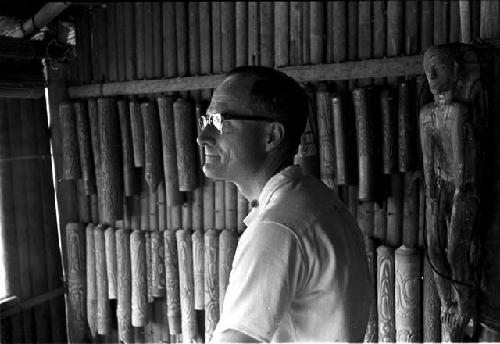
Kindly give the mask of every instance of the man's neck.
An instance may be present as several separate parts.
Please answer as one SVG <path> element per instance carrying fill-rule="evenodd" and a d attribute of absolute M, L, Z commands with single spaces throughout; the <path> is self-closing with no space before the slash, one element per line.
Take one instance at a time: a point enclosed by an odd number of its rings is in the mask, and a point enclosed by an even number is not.
<path fill-rule="evenodd" d="M 247 178 L 235 183 L 237 186 L 241 194 L 250 201 L 257 201 L 263 189 L 269 180 L 276 174 L 293 163 L 288 161 L 283 161 L 283 159 L 275 159 L 269 161 L 269 163 L 258 172 Z"/>

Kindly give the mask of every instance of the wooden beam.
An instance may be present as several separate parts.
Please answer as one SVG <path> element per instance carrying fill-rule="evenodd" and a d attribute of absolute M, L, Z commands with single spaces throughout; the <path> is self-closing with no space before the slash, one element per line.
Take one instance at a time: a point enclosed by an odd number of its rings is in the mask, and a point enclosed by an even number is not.
<path fill-rule="evenodd" d="M 291 66 L 278 69 L 300 82 L 327 80 L 343 80 L 403 76 L 423 74 L 422 55 L 364 60 L 330 64 L 322 64 L 310 66 Z M 100 83 L 68 87 L 69 98 L 79 98 L 157 93 L 215 88 L 224 80 L 226 74 L 215 74 L 213 75 L 147 80 L 141 80 L 107 83 Z"/>

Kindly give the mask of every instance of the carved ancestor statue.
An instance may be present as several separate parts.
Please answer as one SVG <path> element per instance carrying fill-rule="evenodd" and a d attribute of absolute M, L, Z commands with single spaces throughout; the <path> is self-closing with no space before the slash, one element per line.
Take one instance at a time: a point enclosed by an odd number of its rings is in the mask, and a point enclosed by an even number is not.
<path fill-rule="evenodd" d="M 481 133 L 482 112 L 480 98 L 479 65 L 472 50 L 461 44 L 430 47 L 424 54 L 424 68 L 434 101 L 423 107 L 420 113 L 420 131 L 423 159 L 423 168 L 426 185 L 427 213 L 426 240 L 428 257 L 433 269 L 441 305 L 441 317 L 444 341 L 463 341 L 466 328 L 470 321 L 476 326 L 478 283 L 477 248 L 480 193 L 479 185 L 482 155 L 479 150 L 478 138 Z"/>

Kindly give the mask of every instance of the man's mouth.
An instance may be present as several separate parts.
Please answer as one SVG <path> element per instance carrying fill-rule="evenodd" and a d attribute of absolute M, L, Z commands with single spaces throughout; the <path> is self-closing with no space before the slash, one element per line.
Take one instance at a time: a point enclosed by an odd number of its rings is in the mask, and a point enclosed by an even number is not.
<path fill-rule="evenodd" d="M 205 163 L 212 163 L 217 161 L 221 158 L 220 157 L 219 155 L 215 155 L 205 154 Z"/>

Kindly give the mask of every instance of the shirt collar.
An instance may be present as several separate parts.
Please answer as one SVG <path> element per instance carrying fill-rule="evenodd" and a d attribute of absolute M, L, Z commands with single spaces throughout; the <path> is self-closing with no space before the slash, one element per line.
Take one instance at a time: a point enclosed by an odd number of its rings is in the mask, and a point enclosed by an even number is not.
<path fill-rule="evenodd" d="M 302 171 L 299 165 L 293 165 L 285 168 L 276 174 L 268 180 L 260 194 L 258 198 L 258 205 L 252 209 L 243 221 L 247 227 L 254 221 L 267 206 L 276 190 L 280 188 L 284 184 L 291 180 L 296 178 L 302 175 Z"/>

